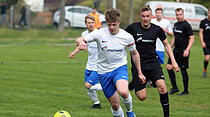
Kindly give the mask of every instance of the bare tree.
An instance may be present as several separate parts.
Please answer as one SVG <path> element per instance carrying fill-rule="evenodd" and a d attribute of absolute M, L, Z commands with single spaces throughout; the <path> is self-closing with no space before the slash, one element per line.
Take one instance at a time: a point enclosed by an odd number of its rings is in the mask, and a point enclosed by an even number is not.
<path fill-rule="evenodd" d="M 59 20 L 58 31 L 61 32 L 64 30 L 65 14 L 65 9 L 64 9 L 66 1 L 67 0 L 61 0 L 60 7 L 60 19 Z"/>
<path fill-rule="evenodd" d="M 129 23 L 130 25 L 133 21 L 133 0 L 129 0 L 129 5 L 130 3 L 129 8 Z"/>

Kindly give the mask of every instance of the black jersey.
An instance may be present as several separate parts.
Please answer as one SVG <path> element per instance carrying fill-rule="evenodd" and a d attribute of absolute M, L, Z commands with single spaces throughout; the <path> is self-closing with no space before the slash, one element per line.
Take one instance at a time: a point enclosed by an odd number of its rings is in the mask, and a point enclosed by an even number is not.
<path fill-rule="evenodd" d="M 158 60 L 157 57 L 156 50 L 155 52 L 156 46 L 156 41 L 158 37 L 161 41 L 164 41 L 166 38 L 166 36 L 164 32 L 161 27 L 158 26 L 152 23 L 149 29 L 146 29 L 141 26 L 141 22 L 137 22 L 139 23 L 134 23 L 128 26 L 125 30 L 133 36 L 135 41 L 137 51 L 138 51 L 140 55 L 141 63 L 152 62 L 153 60 L 153 62 Z"/>
<path fill-rule="evenodd" d="M 205 20 L 202 20 L 200 24 L 200 28 L 203 29 L 203 39 L 206 44 L 206 46 L 210 47 L 210 21 L 207 20 L 207 19 L 203 19 Z"/>
<path fill-rule="evenodd" d="M 173 29 L 175 40 L 175 49 L 184 50 L 187 48 L 189 41 L 189 36 L 193 35 L 193 33 L 191 25 L 185 20 L 182 22 L 176 22 L 174 25 Z"/>

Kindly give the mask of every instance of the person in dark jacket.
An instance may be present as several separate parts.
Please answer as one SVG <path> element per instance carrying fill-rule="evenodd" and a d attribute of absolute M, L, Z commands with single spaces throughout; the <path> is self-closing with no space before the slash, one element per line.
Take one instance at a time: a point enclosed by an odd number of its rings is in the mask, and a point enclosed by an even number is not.
<path fill-rule="evenodd" d="M 26 8 L 24 2 L 22 2 L 21 5 L 22 6 L 20 11 L 21 15 L 21 17 L 18 24 L 20 26 L 23 21 L 24 25 L 25 27 L 27 25 L 26 18 Z"/>
<path fill-rule="evenodd" d="M 1 24 L 2 26 L 5 22 L 8 23 L 5 21 L 6 11 L 6 5 L 4 1 L 2 1 L 1 8 Z"/>

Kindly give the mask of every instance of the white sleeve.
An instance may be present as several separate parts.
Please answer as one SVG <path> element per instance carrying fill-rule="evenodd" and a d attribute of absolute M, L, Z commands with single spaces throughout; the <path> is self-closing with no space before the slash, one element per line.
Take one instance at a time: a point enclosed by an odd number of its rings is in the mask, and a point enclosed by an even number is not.
<path fill-rule="evenodd" d="M 133 51 L 136 47 L 134 39 L 131 35 L 130 38 L 128 40 L 128 46 L 127 46 L 129 50 L 129 51 Z"/>
<path fill-rule="evenodd" d="M 97 30 L 92 31 L 94 32 L 89 33 L 89 34 L 84 36 L 85 40 L 88 44 L 90 42 L 97 41 L 99 38 L 100 40 L 100 32 Z"/>
<path fill-rule="evenodd" d="M 166 30 L 170 31 L 168 32 L 173 32 L 172 26 L 170 22 L 168 21 Z"/>

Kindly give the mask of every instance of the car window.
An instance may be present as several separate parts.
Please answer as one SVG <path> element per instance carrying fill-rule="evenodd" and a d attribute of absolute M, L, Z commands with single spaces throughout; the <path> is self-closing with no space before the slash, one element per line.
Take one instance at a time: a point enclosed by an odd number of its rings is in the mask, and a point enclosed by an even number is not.
<path fill-rule="evenodd" d="M 81 8 L 81 13 L 84 14 L 88 14 L 92 11 L 89 9 L 83 8 L 82 10 Z"/>
<path fill-rule="evenodd" d="M 69 7 L 68 12 L 79 13 L 82 11 L 78 8 L 70 8 Z"/>
<path fill-rule="evenodd" d="M 206 17 L 206 11 L 201 7 L 195 6 L 195 9 L 196 15 L 205 15 Z"/>

